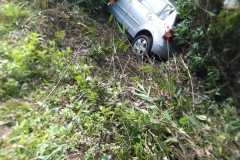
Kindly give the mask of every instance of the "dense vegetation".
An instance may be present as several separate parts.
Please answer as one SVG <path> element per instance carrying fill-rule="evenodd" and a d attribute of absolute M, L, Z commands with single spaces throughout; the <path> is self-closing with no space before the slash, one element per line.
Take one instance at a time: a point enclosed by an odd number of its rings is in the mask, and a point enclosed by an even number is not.
<path fill-rule="evenodd" d="M 239 86 L 238 79 L 240 51 L 239 46 L 240 10 L 230 11 L 223 9 L 221 3 L 196 1 L 178 0 L 180 14 L 183 22 L 174 29 L 176 37 L 182 43 L 189 44 L 182 54 L 166 62 L 161 62 L 135 55 L 123 29 L 113 22 L 110 15 L 99 15 L 104 9 L 107 13 L 107 1 L 82 0 L 78 1 L 30 0 L 7 1 L 0 2 L 0 131 L 0 159 L 137 159 L 239 159 L 240 129 L 239 111 L 238 104 Z"/>

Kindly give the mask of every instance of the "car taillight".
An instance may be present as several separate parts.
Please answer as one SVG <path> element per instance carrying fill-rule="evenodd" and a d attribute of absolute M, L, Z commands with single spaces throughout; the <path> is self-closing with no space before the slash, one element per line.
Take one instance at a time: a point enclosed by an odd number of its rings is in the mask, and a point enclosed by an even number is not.
<path fill-rule="evenodd" d="M 174 34 L 173 30 L 171 29 L 169 29 L 162 37 L 162 38 L 170 43 L 172 43 L 173 42 Z"/>

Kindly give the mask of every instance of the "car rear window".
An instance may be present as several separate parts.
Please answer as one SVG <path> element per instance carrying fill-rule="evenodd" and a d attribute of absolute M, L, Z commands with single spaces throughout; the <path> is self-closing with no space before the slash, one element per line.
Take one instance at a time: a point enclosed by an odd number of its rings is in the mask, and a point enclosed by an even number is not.
<path fill-rule="evenodd" d="M 164 8 L 164 9 L 160 14 L 160 16 L 159 14 L 160 19 L 165 20 L 174 10 L 174 8 L 172 6 L 168 5 Z"/>

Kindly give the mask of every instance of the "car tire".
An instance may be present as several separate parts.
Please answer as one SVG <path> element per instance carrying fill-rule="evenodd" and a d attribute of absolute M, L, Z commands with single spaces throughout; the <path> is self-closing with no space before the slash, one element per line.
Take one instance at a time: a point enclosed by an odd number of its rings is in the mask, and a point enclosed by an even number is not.
<path fill-rule="evenodd" d="M 143 55 L 147 54 L 150 55 L 150 51 L 152 46 L 152 40 L 149 36 L 145 35 L 140 35 L 138 36 L 133 40 L 132 45 L 135 52 L 139 55 Z"/>

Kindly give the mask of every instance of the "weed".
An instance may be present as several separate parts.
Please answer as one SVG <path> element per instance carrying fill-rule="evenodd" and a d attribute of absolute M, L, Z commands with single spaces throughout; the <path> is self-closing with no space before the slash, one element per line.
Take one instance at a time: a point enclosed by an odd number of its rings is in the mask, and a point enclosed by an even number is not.
<path fill-rule="evenodd" d="M 21 21 L 26 18 L 30 13 L 30 12 L 26 6 L 26 4 L 20 4 L 22 3 L 17 4 L 13 2 L 4 4 L 1 5 L 0 14 L 1 19 L 0 24 L 0 35 L 3 35 L 8 33 L 14 29 L 18 27 L 21 27 L 25 25 L 26 24 L 21 24 Z"/>
<path fill-rule="evenodd" d="M 221 104 L 214 102 L 209 93 L 204 92 L 205 87 L 202 82 L 193 75 L 184 57 L 179 56 L 165 63 L 154 62 L 150 58 L 148 62 L 138 59 L 128 49 L 130 43 L 112 30 L 101 25 L 90 19 L 83 10 L 76 6 L 70 13 L 73 19 L 61 19 L 65 23 L 58 23 L 58 14 L 62 8 L 61 3 L 57 9 L 38 15 L 47 22 L 35 23 L 39 32 L 29 31 L 24 35 L 20 34 L 17 38 L 12 38 L 5 29 L 5 37 L 12 41 L 7 41 L 0 39 L 1 44 L 0 51 L 1 58 L 0 69 L 0 96 L 4 101 L 0 108 L 0 126 L 11 125 L 11 131 L 0 138 L 0 159 L 66 159 L 73 156 L 79 159 L 222 159 L 222 157 L 236 159 L 240 157 L 238 149 L 240 121 L 231 98 L 224 100 Z M 223 91 L 214 90 L 220 77 L 220 72 L 215 67 L 208 67 L 208 88 L 216 94 Z M 195 36 L 196 39 L 202 38 L 200 27 Z M 88 5 L 92 11 L 96 9 L 89 0 Z M 201 45 L 196 43 L 193 48 L 200 50 Z M 83 50 L 89 50 L 91 55 L 83 54 Z M 15 29 L 22 29 L 17 25 Z M 48 22 L 51 26 L 43 24 Z M 70 9 L 66 5 L 65 10 Z M 187 27 L 182 26 L 181 30 Z M 196 57 L 195 59 L 204 62 Z M 82 24 L 76 27 L 78 23 Z"/>

